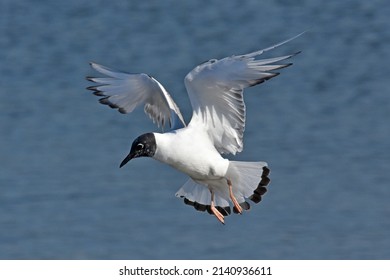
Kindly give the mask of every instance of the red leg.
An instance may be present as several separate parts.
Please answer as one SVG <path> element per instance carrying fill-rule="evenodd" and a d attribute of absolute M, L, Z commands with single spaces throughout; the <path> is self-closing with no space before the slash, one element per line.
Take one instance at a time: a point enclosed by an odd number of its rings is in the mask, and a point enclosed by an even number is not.
<path fill-rule="evenodd" d="M 232 188 L 232 184 L 230 180 L 228 179 L 227 178 L 227 183 L 229 187 L 229 192 L 230 198 L 238 212 L 241 214 L 243 212 L 242 208 L 239 204 L 233 193 Z"/>
<path fill-rule="evenodd" d="M 214 204 L 214 193 L 215 192 L 211 191 L 211 206 L 210 204 L 211 210 L 212 212 L 219 221 L 223 224 L 224 224 L 224 217 L 216 208 Z"/>

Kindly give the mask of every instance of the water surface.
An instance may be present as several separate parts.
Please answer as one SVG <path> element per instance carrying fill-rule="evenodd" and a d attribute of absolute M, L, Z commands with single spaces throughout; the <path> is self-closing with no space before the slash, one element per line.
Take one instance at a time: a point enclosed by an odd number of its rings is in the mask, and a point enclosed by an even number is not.
<path fill-rule="evenodd" d="M 390 36 L 388 23 L 389 5 L 384 1 L 267 1 L 192 1 L 117 1 L 109 4 L 105 1 L 18 1 L 4 0 L 0 5 L 0 159 L 0 258 L 5 259 L 386 259 L 390 258 L 389 180 L 390 148 L 388 70 Z M 268 161 L 272 172 L 272 182 L 264 201 L 242 216 L 230 216 L 223 227 L 212 216 L 196 212 L 173 195 L 186 180 L 186 176 L 150 159 L 140 159 L 119 170 L 118 165 L 127 153 L 133 139 L 140 134 L 156 129 L 140 110 L 131 115 L 123 115 L 98 104 L 97 98 L 84 89 L 90 84 L 83 77 L 93 74 L 87 62 L 92 61 L 131 72 L 145 72 L 154 76 L 170 91 L 188 121 L 192 114 L 183 83 L 184 76 L 195 66 L 206 60 L 260 49 L 305 31 L 309 33 L 268 55 L 276 55 L 303 50 L 293 60 L 294 64 L 275 79 L 246 91 L 248 117 L 243 152 L 234 159 Z"/>

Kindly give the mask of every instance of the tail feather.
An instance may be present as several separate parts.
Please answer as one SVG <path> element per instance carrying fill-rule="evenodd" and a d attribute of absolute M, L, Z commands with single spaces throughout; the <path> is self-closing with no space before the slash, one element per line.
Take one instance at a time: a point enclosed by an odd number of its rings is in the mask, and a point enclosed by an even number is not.
<path fill-rule="evenodd" d="M 250 210 L 250 205 L 247 200 L 250 200 L 255 203 L 259 203 L 262 199 L 262 196 L 267 192 L 266 188 L 270 182 L 269 176 L 270 170 L 265 162 L 246 162 L 230 161 L 226 176 L 232 183 L 233 193 L 241 207 L 245 210 Z M 214 201 L 217 209 L 225 216 L 230 215 L 231 213 L 230 199 L 226 179 L 201 181 L 195 181 L 190 178 L 178 191 L 176 194 L 177 197 L 184 198 L 184 203 L 193 207 L 199 211 L 206 211 L 211 214 L 210 206 L 211 200 L 210 189 L 215 193 L 215 197 Z M 233 212 L 238 213 L 237 209 L 233 206 Z"/>
<path fill-rule="evenodd" d="M 270 172 L 269 168 L 265 166 L 264 168 L 263 166 L 263 172 L 261 178 L 261 180 L 256 189 L 253 193 L 249 198 L 251 200 L 255 203 L 259 203 L 262 199 L 262 195 L 264 195 L 267 191 L 266 187 L 270 182 L 270 180 L 268 176 Z"/>
<path fill-rule="evenodd" d="M 256 203 L 261 202 L 261 196 L 267 191 L 266 186 L 269 184 L 270 180 L 269 178 L 270 170 L 265 162 L 246 162 L 230 161 L 229 167 L 226 176 L 232 181 L 233 187 L 233 193 L 239 203 L 245 203 L 247 198 L 251 200 Z"/>
<path fill-rule="evenodd" d="M 206 211 L 210 214 L 212 214 L 210 206 L 211 199 L 211 195 L 210 191 L 207 186 L 196 182 L 190 178 L 176 193 L 176 197 L 184 198 L 184 203 L 188 205 L 192 206 L 198 211 L 202 211 L 202 212 Z M 217 195 L 215 197 L 215 204 L 217 209 L 225 216 L 231 215 L 231 210 L 228 201 L 221 197 Z"/>

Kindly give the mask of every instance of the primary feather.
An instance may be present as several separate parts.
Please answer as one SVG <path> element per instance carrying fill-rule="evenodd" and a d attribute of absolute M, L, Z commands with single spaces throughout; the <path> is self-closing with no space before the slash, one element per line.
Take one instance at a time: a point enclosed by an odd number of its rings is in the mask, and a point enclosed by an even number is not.
<path fill-rule="evenodd" d="M 290 58 L 296 54 L 261 60 L 255 60 L 254 56 L 263 53 L 263 51 L 259 51 L 248 55 L 233 56 L 218 60 L 211 60 L 194 68 L 185 78 L 185 84 L 193 109 L 193 115 L 190 124 L 203 125 L 207 130 L 217 150 L 221 153 L 230 153 L 235 154 L 242 151 L 243 147 L 243 135 L 245 127 L 245 121 L 246 113 L 243 92 L 245 88 L 259 84 L 280 74 L 274 71 L 291 65 L 291 63 L 281 64 L 272 64 Z"/>
<path fill-rule="evenodd" d="M 117 108 L 120 112 L 125 114 L 131 112 L 137 107 L 143 105 L 145 112 L 154 122 L 163 127 L 167 124 L 172 128 L 177 128 L 186 125 L 182 115 L 178 107 L 164 87 L 154 78 L 144 73 L 136 74 L 130 74 L 118 71 L 115 71 L 101 65 L 95 63 L 91 63 L 92 68 L 109 77 L 100 78 L 88 77 L 87 79 L 98 84 L 87 88 L 94 91 L 95 95 L 102 96 L 99 102 L 112 108 Z"/>

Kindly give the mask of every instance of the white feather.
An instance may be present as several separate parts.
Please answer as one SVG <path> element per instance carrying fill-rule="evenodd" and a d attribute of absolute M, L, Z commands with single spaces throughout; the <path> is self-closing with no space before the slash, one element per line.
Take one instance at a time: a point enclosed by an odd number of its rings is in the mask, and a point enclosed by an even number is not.
<path fill-rule="evenodd" d="M 146 74 L 130 74 L 113 70 L 95 63 L 91 63 L 92 68 L 109 77 L 99 78 L 94 78 L 90 77 L 87 79 L 99 85 L 89 87 L 89 89 L 95 91 L 95 95 L 104 96 L 100 99 L 100 103 L 108 105 L 113 108 L 118 108 L 121 113 L 130 113 L 137 107 L 143 105 L 146 114 L 157 124 L 163 126 L 169 122 L 170 128 L 178 128 L 186 125 L 178 107 L 164 87 L 154 78 Z"/>
<path fill-rule="evenodd" d="M 220 60 L 213 59 L 194 68 L 185 78 L 185 84 L 193 109 L 193 115 L 190 124 L 194 124 L 200 126 L 204 126 L 213 142 L 217 150 L 221 153 L 230 153 L 235 154 L 242 151 L 243 147 L 243 135 L 245 128 L 245 105 L 243 97 L 243 90 L 248 87 L 261 83 L 279 74 L 271 71 L 286 67 L 292 64 L 280 64 L 276 65 L 272 64 L 289 58 L 296 54 L 261 60 L 255 60 L 254 57 L 261 54 L 265 51 L 273 48 L 287 42 L 286 41 L 272 47 L 245 55 L 227 57 Z"/>

